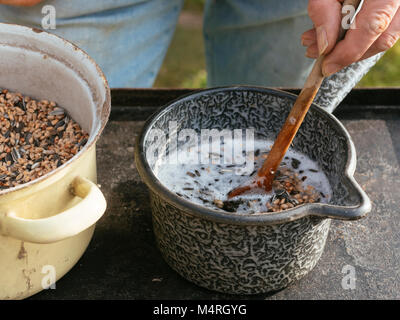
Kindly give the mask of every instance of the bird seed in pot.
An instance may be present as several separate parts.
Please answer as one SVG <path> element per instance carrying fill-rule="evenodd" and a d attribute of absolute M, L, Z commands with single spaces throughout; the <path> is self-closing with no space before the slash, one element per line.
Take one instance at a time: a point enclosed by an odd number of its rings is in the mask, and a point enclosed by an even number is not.
<path fill-rule="evenodd" d="M 228 159 L 225 164 L 224 159 L 215 164 L 211 160 L 207 163 L 183 163 L 178 165 L 165 163 L 156 167 L 155 172 L 159 180 L 170 190 L 174 192 L 180 197 L 207 208 L 220 211 L 241 214 L 268 213 L 284 211 L 308 203 L 329 203 L 332 192 L 328 179 L 320 169 L 317 163 L 298 151 L 289 148 L 287 155 L 286 164 L 279 167 L 276 173 L 271 193 L 261 189 L 253 191 L 231 199 L 227 199 L 227 194 L 234 188 L 249 182 L 256 177 L 258 169 L 263 165 L 265 153 L 260 151 L 267 149 L 273 142 L 261 140 L 254 140 L 254 151 L 250 150 L 248 155 L 254 154 L 254 160 L 247 163 L 254 163 L 253 167 L 249 166 L 247 170 L 239 171 L 246 165 L 247 161 L 243 163 L 233 163 L 233 159 Z M 201 150 L 210 150 L 210 144 L 206 143 L 198 148 L 199 160 Z M 224 143 L 234 143 L 224 138 Z"/>
<path fill-rule="evenodd" d="M 87 133 L 83 131 L 79 124 L 69 117 L 66 111 L 55 103 L 47 100 L 35 100 L 18 93 L 0 89 L 0 190 L 10 188 L 36 179 L 64 164 L 81 150 L 87 142 L 89 137 Z"/>

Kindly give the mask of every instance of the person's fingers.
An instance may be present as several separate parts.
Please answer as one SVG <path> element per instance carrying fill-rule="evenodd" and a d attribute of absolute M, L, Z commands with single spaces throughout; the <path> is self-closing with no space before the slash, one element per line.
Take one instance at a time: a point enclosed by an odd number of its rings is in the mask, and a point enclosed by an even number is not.
<path fill-rule="evenodd" d="M 301 38 L 301 42 L 303 46 L 307 46 L 307 47 L 313 44 L 317 43 L 316 33 L 315 29 L 310 29 L 302 34 Z"/>
<path fill-rule="evenodd" d="M 306 47 L 308 47 L 315 44 L 316 46 L 317 44 L 317 43 L 316 39 L 306 39 L 302 40 L 302 45 Z"/>
<path fill-rule="evenodd" d="M 317 45 L 316 43 L 314 44 L 309 46 L 306 51 L 306 57 L 314 59 L 318 58 L 319 54 L 319 50 Z"/>
<path fill-rule="evenodd" d="M 323 75 L 328 76 L 357 61 L 361 59 L 374 42 L 382 35 L 389 25 L 395 15 L 400 4 L 400 0 L 375 0 L 373 1 L 364 1 L 363 7 L 361 9 L 355 20 L 355 29 L 349 29 L 346 34 L 345 38 L 337 44 L 332 52 L 325 57 L 323 64 Z"/>
<path fill-rule="evenodd" d="M 33 6 L 44 0 L 0 0 L 0 4 L 10 5 L 15 6 Z"/>
<path fill-rule="evenodd" d="M 316 41 L 316 32 L 315 28 L 313 28 L 311 29 L 306 31 L 302 34 L 301 39 L 308 40 L 315 39 Z"/>
<path fill-rule="evenodd" d="M 339 34 L 341 19 L 342 0 L 309 0 L 308 9 L 308 13 L 310 18 L 314 24 L 316 31 L 316 36 L 320 55 L 329 53 L 335 45 Z"/>
<path fill-rule="evenodd" d="M 400 9 L 398 9 L 396 14 L 389 26 L 386 30 L 373 44 L 367 51 L 360 60 L 366 59 L 375 55 L 381 52 L 387 51 L 388 49 L 392 48 L 397 41 L 400 37 Z"/>

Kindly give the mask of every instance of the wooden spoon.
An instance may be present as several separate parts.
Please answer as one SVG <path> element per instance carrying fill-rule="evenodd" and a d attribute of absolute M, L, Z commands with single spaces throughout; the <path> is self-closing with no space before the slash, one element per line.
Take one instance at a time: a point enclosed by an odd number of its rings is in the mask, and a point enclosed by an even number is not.
<path fill-rule="evenodd" d="M 303 88 L 290 112 L 269 153 L 267 158 L 258 172 L 256 181 L 248 185 L 241 186 L 232 190 L 228 194 L 228 198 L 232 198 L 252 189 L 257 187 L 264 188 L 268 193 L 272 188 L 272 183 L 278 168 L 293 140 L 305 117 L 324 79 L 322 72 L 322 63 L 325 55 L 321 55 L 316 61 L 305 83 Z M 342 6 L 350 5 L 354 6 L 356 13 L 361 0 L 345 0 Z M 345 37 L 346 30 L 341 27 L 337 43 Z"/>

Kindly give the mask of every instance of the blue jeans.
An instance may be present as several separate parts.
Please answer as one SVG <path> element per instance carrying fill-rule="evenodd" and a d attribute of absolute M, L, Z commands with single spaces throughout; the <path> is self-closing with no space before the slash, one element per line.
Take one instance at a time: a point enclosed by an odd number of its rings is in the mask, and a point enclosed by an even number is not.
<path fill-rule="evenodd" d="M 160 68 L 176 26 L 177 20 L 183 4 L 183 0 L 46 0 L 35 6 L 25 8 L 0 5 L 0 22 L 6 22 L 42 28 L 42 20 L 45 16 L 41 11 L 44 5 L 53 5 L 56 11 L 56 30 L 46 30 L 54 33 L 72 42 L 85 51 L 96 61 L 105 74 L 111 87 L 151 87 Z"/>
<path fill-rule="evenodd" d="M 178 17 L 184 0 L 47 0 L 33 7 L 23 8 L 0 5 L 0 22 L 6 22 L 39 27 L 44 16 L 41 11 L 44 5 L 53 5 L 56 10 L 56 30 L 48 30 L 73 42 L 90 54 L 103 70 L 112 87 L 151 87 L 159 70 L 174 32 Z M 204 17 L 204 32 L 208 78 L 208 86 L 243 84 L 282 87 L 301 87 L 314 61 L 304 56 L 305 51 L 300 42 L 300 34 L 313 26 L 307 15 L 307 0 L 207 0 Z M 351 75 L 351 86 L 367 71 L 373 62 L 355 70 L 357 76 Z"/>

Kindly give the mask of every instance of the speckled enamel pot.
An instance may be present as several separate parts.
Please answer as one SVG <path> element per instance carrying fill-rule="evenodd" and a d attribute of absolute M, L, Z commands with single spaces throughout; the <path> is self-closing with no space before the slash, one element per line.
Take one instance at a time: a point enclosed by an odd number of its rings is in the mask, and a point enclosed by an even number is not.
<path fill-rule="evenodd" d="M 217 211 L 194 204 L 169 191 L 154 175 L 155 162 L 147 159 L 146 152 L 150 145 L 159 144 L 150 137 L 150 130 L 159 129 L 167 133 L 169 121 L 177 121 L 178 129 L 189 128 L 197 130 L 204 129 L 235 129 L 254 128 L 256 137 L 274 140 L 297 97 L 281 91 L 251 87 L 228 87 L 202 91 L 182 98 L 163 108 L 149 119 L 145 126 L 136 146 L 136 164 L 140 174 L 150 191 L 154 230 L 158 246 L 164 258 L 171 267 L 184 277 L 200 286 L 213 290 L 235 294 L 253 294 L 278 290 L 307 274 L 316 264 L 322 254 L 329 230 L 331 219 L 353 220 L 361 218 L 370 211 L 371 205 L 369 199 L 353 178 L 356 163 L 355 148 L 348 133 L 337 118 L 313 104 L 292 146 L 317 161 L 327 176 L 333 189 L 332 199 L 329 204 L 308 204 L 278 213 L 240 214 Z"/>

